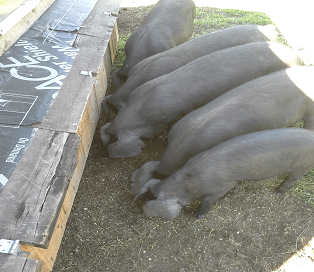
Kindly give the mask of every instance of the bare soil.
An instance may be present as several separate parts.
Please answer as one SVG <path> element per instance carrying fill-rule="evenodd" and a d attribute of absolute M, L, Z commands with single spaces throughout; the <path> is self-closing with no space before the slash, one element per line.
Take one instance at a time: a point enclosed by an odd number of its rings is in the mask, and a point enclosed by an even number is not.
<path fill-rule="evenodd" d="M 147 198 L 134 202 L 130 194 L 131 188 L 130 175 L 147 161 L 159 159 L 166 144 L 165 134 L 147 142 L 142 154 L 132 158 L 110 159 L 102 145 L 99 135 L 99 128 L 110 120 L 101 115 L 85 169 L 53 271 L 81 272 L 93 271 L 130 271 L 169 272 L 196 271 L 200 272 L 217 271 L 255 271 L 272 271 L 276 269 L 311 240 L 314 235 L 313 209 L 294 197 L 289 192 L 282 195 L 274 193 L 280 182 L 280 178 L 254 182 L 242 182 L 238 188 L 217 201 L 211 213 L 201 221 L 192 216 L 199 202 L 188 207 L 173 221 L 166 221 L 160 218 L 147 218 L 143 212 L 142 207 Z M 150 7 L 121 9 L 118 18 L 119 34 L 126 34 L 133 31 L 143 19 Z M 201 34 L 204 29 L 194 29 Z M 208 32 L 216 30 L 207 28 Z"/>

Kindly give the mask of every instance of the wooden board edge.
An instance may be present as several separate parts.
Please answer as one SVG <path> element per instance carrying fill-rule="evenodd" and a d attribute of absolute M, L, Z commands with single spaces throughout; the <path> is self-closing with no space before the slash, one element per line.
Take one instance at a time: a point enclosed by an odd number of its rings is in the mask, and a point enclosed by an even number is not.
<path fill-rule="evenodd" d="M 30 259 L 23 257 L 0 253 L 0 265 L 1 271 L 6 272 L 40 272 L 41 270 L 41 263 L 36 260 Z"/>
<path fill-rule="evenodd" d="M 86 141 L 92 141 L 99 116 L 95 120 L 95 116 L 91 118 L 91 112 L 85 110 L 77 133 L 83 138 L 80 144 L 78 152 L 78 163 L 71 180 L 67 191 L 52 235 L 47 249 L 37 247 L 29 245 L 21 245 L 21 250 L 31 253 L 30 254 L 29 258 L 37 260 L 42 264 L 40 272 L 51 272 L 57 256 L 59 248 L 61 244 L 66 225 L 79 185 L 81 177 L 83 173 L 89 150 L 91 143 L 86 145 Z M 98 72 L 96 79 L 97 84 L 94 84 L 92 92 L 87 104 L 87 110 L 92 104 L 96 103 L 99 108 L 102 100 L 104 98 L 108 82 L 107 79 L 109 75 L 116 51 L 118 39 L 118 31 L 117 24 L 115 24 L 115 28 L 112 35 L 112 42 L 110 42 L 110 47 L 106 51 Z M 88 139 L 86 139 L 83 129 L 85 124 L 89 124 L 91 130 L 88 134 Z M 93 125 L 89 121 L 94 120 Z M 109 64 L 110 62 L 110 67 L 105 67 Z"/>
<path fill-rule="evenodd" d="M 25 245 L 21 244 L 21 250 L 30 253 L 29 258 L 37 260 L 42 264 L 41 272 L 46 272 L 51 271 L 57 255 L 62 239 L 65 229 L 68 218 L 73 204 L 76 193 L 78 189 L 81 177 L 83 173 L 84 167 L 87 159 L 87 155 L 84 151 L 83 145 L 81 141 L 78 152 L 78 163 L 72 177 L 67 191 L 64 200 L 58 217 L 56 221 L 55 227 L 50 240 L 48 248 L 46 249 L 29 245 Z"/>
<path fill-rule="evenodd" d="M 56 0 L 41 0 L 39 4 L 33 9 L 5 34 L 2 36 L 0 36 L 0 57 L 24 34 L 36 21 L 54 2 Z"/>

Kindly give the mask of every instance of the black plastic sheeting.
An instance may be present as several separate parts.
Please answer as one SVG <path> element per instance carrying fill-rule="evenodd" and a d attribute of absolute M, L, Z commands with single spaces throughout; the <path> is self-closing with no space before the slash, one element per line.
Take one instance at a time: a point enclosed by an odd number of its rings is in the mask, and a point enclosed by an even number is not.
<path fill-rule="evenodd" d="M 0 57 L 0 193 L 37 130 L 31 125 L 41 122 L 51 106 L 59 91 L 67 74 L 70 70 L 74 60 L 78 52 L 77 48 L 72 47 L 79 29 L 85 19 L 96 4 L 97 0 L 56 0 L 52 5 L 38 20 L 4 55 Z"/>

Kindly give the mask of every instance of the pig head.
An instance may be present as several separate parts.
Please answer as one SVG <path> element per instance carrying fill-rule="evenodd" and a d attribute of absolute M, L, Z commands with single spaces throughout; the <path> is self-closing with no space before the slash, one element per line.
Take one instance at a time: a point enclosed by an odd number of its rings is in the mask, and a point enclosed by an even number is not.
<path fill-rule="evenodd" d="M 190 204 L 198 198 L 203 198 L 196 214 L 199 219 L 204 218 L 206 214 L 210 211 L 212 206 L 215 201 L 237 186 L 239 181 L 255 181 L 274 177 L 281 174 L 286 174 L 287 178 L 283 181 L 277 189 L 277 192 L 283 193 L 290 189 L 297 180 L 308 171 L 314 167 L 314 132 L 299 128 L 284 128 L 280 129 L 268 130 L 251 133 L 233 138 L 218 145 L 193 157 L 186 162 L 182 168 L 164 180 L 152 179 L 142 186 L 135 200 L 150 189 L 156 199 L 147 202 L 143 207 L 145 214 L 150 217 L 159 216 L 167 220 L 171 220 L 177 217 L 182 207 Z"/>

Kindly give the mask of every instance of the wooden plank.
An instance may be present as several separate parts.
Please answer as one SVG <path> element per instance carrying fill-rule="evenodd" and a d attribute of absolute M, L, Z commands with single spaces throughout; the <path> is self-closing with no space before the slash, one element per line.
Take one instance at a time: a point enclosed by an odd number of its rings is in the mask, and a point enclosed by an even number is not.
<path fill-rule="evenodd" d="M 0 239 L 19 240 L 25 243 L 36 244 L 42 246 L 47 246 L 51 237 L 55 222 L 70 179 L 72 176 L 76 162 L 77 151 L 80 138 L 78 135 L 39 129 L 30 144 L 27 150 L 18 164 L 5 187 L 1 193 L 0 202 L 0 220 L 1 224 L 0 231 Z"/>
<path fill-rule="evenodd" d="M 116 18 L 118 14 L 121 0 L 107 0 L 105 1 L 98 1 L 95 6 L 94 10 L 90 14 L 90 15 L 84 22 L 80 29 L 79 33 L 85 35 L 101 38 L 105 38 L 109 32 L 110 36 L 113 31 L 114 33 L 113 29 L 116 24 Z"/>
<path fill-rule="evenodd" d="M 36 260 L 29 259 L 27 258 L 9 255 L 0 253 L 0 264 L 1 272 L 39 272 L 41 268 L 41 264 Z"/>
<path fill-rule="evenodd" d="M 40 0 L 31 0 L 25 2 L 21 4 L 7 16 L 2 20 L 0 22 L 0 36 L 2 36 L 6 34 L 13 27 L 18 23 L 30 12 L 39 4 Z"/>
<path fill-rule="evenodd" d="M 85 35 L 77 35 L 76 46 L 80 49 L 74 62 L 71 70 L 67 76 L 58 95 L 42 123 L 38 124 L 39 129 L 40 128 L 58 131 L 65 131 L 71 133 L 78 133 L 82 138 L 85 150 L 88 153 L 95 129 L 97 124 L 101 109 L 100 104 L 105 95 L 107 85 L 107 81 L 111 68 L 112 55 L 109 55 L 116 52 L 110 47 L 110 39 L 118 37 L 116 33 L 107 33 L 104 38 L 93 37 Z M 90 73 L 96 77 L 82 74 L 82 72 Z M 112 47 L 118 42 L 114 41 Z M 115 26 L 113 29 L 116 30 Z"/>
<path fill-rule="evenodd" d="M 116 50 L 118 35 L 117 30 L 116 17 L 106 14 L 96 15 L 100 7 L 102 12 L 107 3 L 120 3 L 120 1 L 99 0 L 89 17 L 83 24 L 82 32 L 77 35 L 75 46 L 79 49 L 78 54 L 57 96 L 42 123 L 37 124 L 37 132 L 2 192 L 0 199 L 0 221 L 4 223 L 0 228 L 0 235 L 2 239 L 20 240 L 22 250 L 30 253 L 30 258 L 42 262 L 41 272 L 51 271 L 60 245 L 67 221 L 84 168 L 101 109 L 101 102 L 105 96 L 109 74 Z M 99 21 L 102 27 L 96 31 L 87 34 L 88 28 L 92 29 Z M 12 214 L 13 218 L 5 218 L 6 214 Z M 87 75 L 81 73 L 87 71 Z M 117 8 L 113 13 L 118 12 Z"/>
<path fill-rule="evenodd" d="M 21 249 L 24 251 L 30 252 L 30 258 L 39 260 L 43 264 L 41 272 L 46 272 L 51 271 L 56 258 L 65 228 L 66 224 L 79 184 L 79 182 L 83 172 L 90 144 L 85 143 L 85 147 L 82 140 L 79 148 L 78 163 L 71 181 L 66 195 L 57 221 L 56 226 L 47 249 L 33 246 L 31 245 L 21 245 Z M 105 94 L 107 83 L 107 79 L 109 75 L 110 69 L 112 63 L 111 52 L 115 53 L 117 41 L 113 41 L 112 44 L 113 49 L 107 48 L 107 49 L 100 65 L 96 78 L 96 84 L 93 85 L 93 91 L 96 95 L 96 99 L 89 99 L 78 129 L 78 134 L 82 135 L 83 138 L 88 139 L 91 143 L 93 134 L 92 130 L 94 131 L 97 122 L 91 120 L 96 117 L 90 113 L 95 112 L 95 111 L 91 110 L 91 105 L 96 103 L 100 112 L 100 104 Z M 89 125 L 91 121 L 94 123 L 93 128 Z M 117 33 L 114 33 L 113 37 L 117 37 Z M 114 31 L 118 31 L 116 27 Z M 88 137 L 85 135 L 91 135 Z"/>
<path fill-rule="evenodd" d="M 51 271 L 57 256 L 57 253 L 60 246 L 65 229 L 68 218 L 73 204 L 76 193 L 78 189 L 81 177 L 83 172 L 87 157 L 87 154 L 84 153 L 84 148 L 81 142 L 78 152 L 78 163 L 71 180 L 58 217 L 49 245 L 47 249 L 33 246 L 31 245 L 21 245 L 21 250 L 31 253 L 29 258 L 39 260 L 42 265 L 41 272 L 47 272 Z"/>
<path fill-rule="evenodd" d="M 20 38 L 23 33 L 31 27 L 34 23 L 52 4 L 56 0 L 41 0 L 34 9 L 33 7 L 29 13 L 21 18 L 20 19 L 21 14 L 17 14 L 16 12 L 20 13 L 19 9 L 11 14 L 0 23 L 7 24 L 5 20 L 11 20 L 12 17 L 14 20 L 19 19 L 14 26 L 11 26 L 10 30 L 6 30 L 4 34 L 0 38 L 0 57 Z M 23 9 L 23 5 L 19 8 Z"/>

